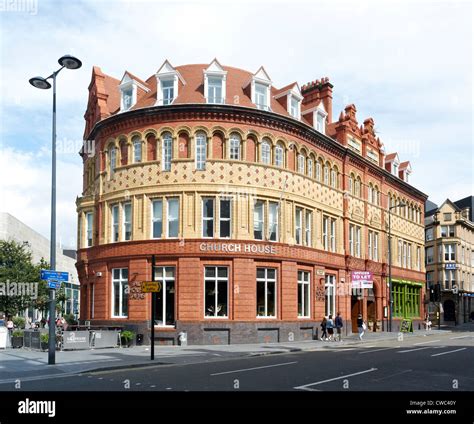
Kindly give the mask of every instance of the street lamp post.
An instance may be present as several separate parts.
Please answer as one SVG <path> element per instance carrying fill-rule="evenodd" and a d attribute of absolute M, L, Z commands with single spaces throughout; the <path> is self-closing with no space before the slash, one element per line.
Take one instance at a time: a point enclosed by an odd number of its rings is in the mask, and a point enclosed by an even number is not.
<path fill-rule="evenodd" d="M 392 330 L 393 306 L 392 285 L 391 267 L 392 265 L 391 251 L 392 247 L 391 246 L 391 210 L 398 207 L 402 208 L 406 206 L 402 201 L 401 203 L 391 206 L 389 204 L 388 212 L 388 216 L 389 220 L 388 225 L 388 254 L 389 276 L 389 322 L 388 331 L 391 332 Z"/>
<path fill-rule="evenodd" d="M 50 269 L 55 271 L 56 265 L 56 77 L 63 68 L 72 69 L 77 69 L 82 66 L 82 62 L 78 59 L 69 55 L 64 55 L 57 61 L 61 66 L 58 70 L 54 72 L 47 78 L 39 77 L 34 77 L 29 80 L 30 84 L 39 89 L 49 89 L 52 85 L 47 81 L 52 78 L 53 94 L 52 138 L 52 173 L 51 196 L 51 226 L 50 249 Z M 55 326 L 55 289 L 50 288 L 49 293 L 49 331 L 48 364 L 55 365 L 55 351 L 56 347 Z"/>

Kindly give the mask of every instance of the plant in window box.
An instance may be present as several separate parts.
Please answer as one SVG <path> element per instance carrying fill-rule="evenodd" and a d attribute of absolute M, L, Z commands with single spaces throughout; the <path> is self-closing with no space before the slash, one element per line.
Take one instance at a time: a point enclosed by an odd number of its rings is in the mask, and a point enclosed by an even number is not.
<path fill-rule="evenodd" d="M 135 336 L 135 334 L 134 332 L 129 330 L 126 330 L 121 332 L 121 336 L 122 346 L 129 347 L 130 347 Z"/>
<path fill-rule="evenodd" d="M 21 348 L 23 345 L 23 337 L 24 333 L 22 330 L 18 330 L 13 331 L 11 339 L 12 348 Z"/>

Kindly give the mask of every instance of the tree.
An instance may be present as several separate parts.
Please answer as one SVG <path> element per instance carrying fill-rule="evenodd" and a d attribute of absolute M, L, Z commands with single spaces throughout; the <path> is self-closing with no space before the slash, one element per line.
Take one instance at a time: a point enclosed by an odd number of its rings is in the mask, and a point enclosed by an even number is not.
<path fill-rule="evenodd" d="M 26 250 L 25 246 L 14 241 L 10 241 L 0 240 L 0 283 L 4 283 L 3 286 L 6 289 L 0 293 L 0 310 L 3 310 L 7 316 L 16 314 L 31 305 L 32 300 L 30 296 L 18 295 L 10 296 L 10 292 L 6 293 L 10 284 L 15 283 L 34 284 L 39 282 L 40 274 L 40 264 L 36 265 L 32 265 L 32 259 L 31 252 Z M 42 265 L 46 264 L 43 261 Z"/>
<path fill-rule="evenodd" d="M 45 314 L 48 310 L 49 298 L 49 289 L 45 281 L 40 281 L 40 273 L 42 269 L 49 269 L 50 265 L 42 258 L 38 264 L 33 264 L 31 252 L 23 245 L 11 240 L 0 240 L 0 284 L 7 285 L 13 283 L 38 284 L 37 298 L 33 299 L 29 296 L 21 295 L 11 296 L 7 293 L 0 292 L 0 311 L 2 311 L 7 315 L 15 315 L 29 307 L 33 306 Z M 64 296 L 59 294 L 57 302 L 64 301 Z"/>

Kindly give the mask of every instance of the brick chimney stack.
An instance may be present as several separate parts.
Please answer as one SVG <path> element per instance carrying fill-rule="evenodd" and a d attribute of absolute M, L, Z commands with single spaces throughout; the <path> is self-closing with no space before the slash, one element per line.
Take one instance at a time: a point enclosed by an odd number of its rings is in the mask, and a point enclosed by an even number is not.
<path fill-rule="evenodd" d="M 327 77 L 322 78 L 308 83 L 302 86 L 301 90 L 303 97 L 303 105 L 310 105 L 309 107 L 317 106 L 321 101 L 323 104 L 325 109 L 328 114 L 327 119 L 328 124 L 332 123 L 332 91 L 333 85 L 329 81 Z"/>

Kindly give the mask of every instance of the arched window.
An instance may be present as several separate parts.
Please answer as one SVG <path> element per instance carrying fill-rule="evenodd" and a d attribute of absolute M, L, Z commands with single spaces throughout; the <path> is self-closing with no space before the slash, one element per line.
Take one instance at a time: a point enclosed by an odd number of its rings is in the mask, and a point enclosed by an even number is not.
<path fill-rule="evenodd" d="M 329 163 L 326 163 L 324 166 L 324 171 L 323 169 L 324 177 L 324 184 L 329 185 L 329 171 L 330 167 Z"/>
<path fill-rule="evenodd" d="M 377 186 L 374 186 L 372 196 L 372 203 L 376 205 L 379 205 L 379 191 Z"/>
<path fill-rule="evenodd" d="M 241 158 L 241 139 L 240 135 L 236 133 L 232 133 L 230 136 L 230 159 L 233 160 L 240 160 Z"/>
<path fill-rule="evenodd" d="M 315 174 L 317 180 L 320 181 L 321 181 L 322 169 L 322 162 L 320 159 L 316 161 L 316 165 Z"/>
<path fill-rule="evenodd" d="M 354 194 L 356 197 L 360 197 L 361 195 L 361 181 L 360 177 L 357 177 L 355 181 L 354 190 Z"/>
<path fill-rule="evenodd" d="M 195 134 L 195 146 L 196 152 L 195 156 L 196 164 L 196 170 L 204 170 L 205 168 L 207 153 L 207 139 L 206 134 L 202 131 Z"/>
<path fill-rule="evenodd" d="M 369 183 L 368 186 L 368 194 L 367 198 L 368 202 L 373 203 L 373 187 L 372 183 Z"/>
<path fill-rule="evenodd" d="M 298 168 L 298 172 L 304 174 L 305 168 L 305 158 L 303 154 L 299 154 L 297 160 Z"/>
<path fill-rule="evenodd" d="M 284 165 L 284 151 L 282 146 L 281 145 L 277 145 L 275 148 L 275 165 L 281 167 L 285 166 Z"/>
<path fill-rule="evenodd" d="M 307 174 L 309 178 L 313 178 L 313 159 L 311 156 L 307 158 Z"/>
<path fill-rule="evenodd" d="M 331 187 L 336 188 L 337 188 L 337 180 L 338 172 L 337 167 L 333 167 L 331 171 Z"/>
<path fill-rule="evenodd" d="M 261 145 L 261 162 L 265 164 L 270 164 L 271 162 L 271 156 L 270 154 L 271 150 L 269 141 L 266 139 L 265 138 Z"/>
<path fill-rule="evenodd" d="M 113 179 L 117 163 L 117 147 L 113 146 L 111 147 L 110 148 L 110 179 Z"/>
<path fill-rule="evenodd" d="M 135 136 L 132 138 L 133 154 L 134 163 L 138 163 L 142 162 L 142 142 L 139 136 Z"/>
<path fill-rule="evenodd" d="M 171 169 L 172 149 L 172 137 L 171 133 L 167 132 L 162 135 L 162 168 L 164 171 L 168 171 Z"/>
<path fill-rule="evenodd" d="M 349 176 L 348 181 L 348 190 L 351 195 L 354 195 L 354 174 L 351 173 Z"/>

